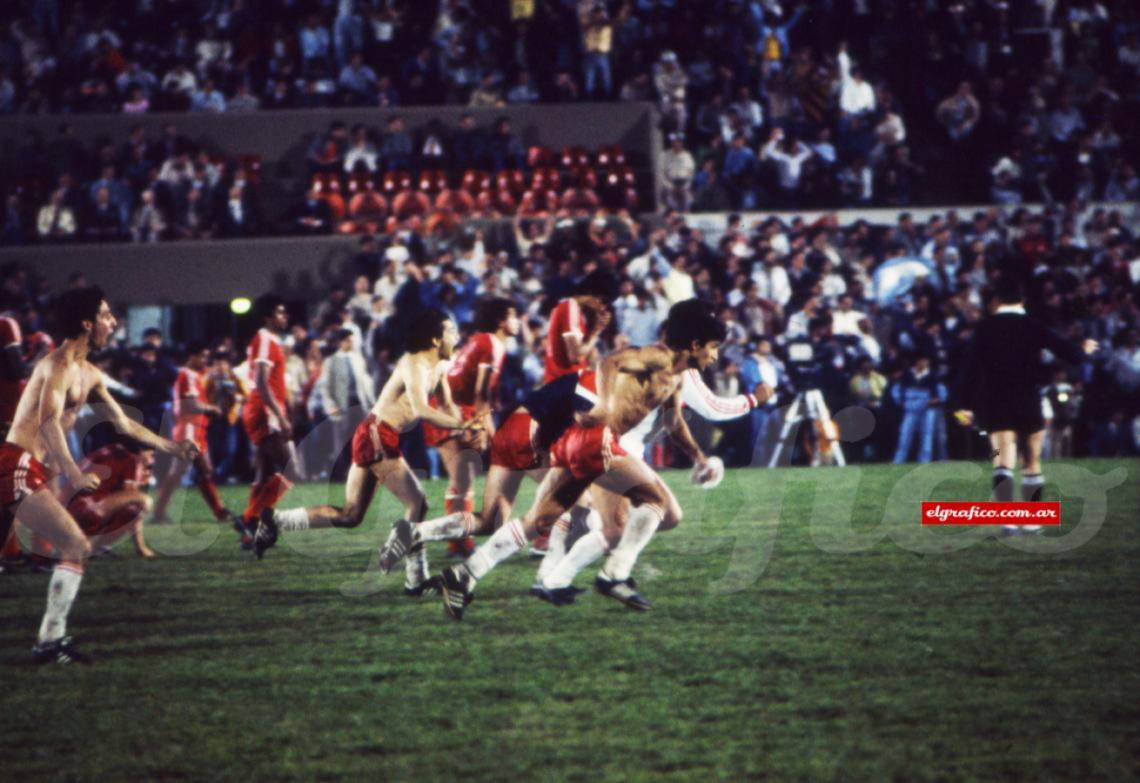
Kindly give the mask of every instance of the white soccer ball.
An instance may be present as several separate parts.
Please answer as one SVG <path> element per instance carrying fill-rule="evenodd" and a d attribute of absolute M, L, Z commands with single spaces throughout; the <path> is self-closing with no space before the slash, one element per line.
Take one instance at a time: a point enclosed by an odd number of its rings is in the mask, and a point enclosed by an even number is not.
<path fill-rule="evenodd" d="M 695 464 L 690 473 L 690 479 L 693 484 L 703 489 L 708 490 L 712 489 L 719 485 L 724 478 L 725 472 L 723 461 L 717 457 L 709 457 L 703 467 Z"/>

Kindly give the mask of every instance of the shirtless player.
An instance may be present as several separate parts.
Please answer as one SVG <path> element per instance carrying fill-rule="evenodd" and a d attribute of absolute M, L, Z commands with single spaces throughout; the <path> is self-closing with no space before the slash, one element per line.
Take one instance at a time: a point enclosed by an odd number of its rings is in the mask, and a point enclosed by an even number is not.
<path fill-rule="evenodd" d="M 259 559 L 275 543 L 280 532 L 336 527 L 353 528 L 361 523 L 379 484 L 383 485 L 403 504 L 409 522 L 418 522 L 423 519 L 427 507 L 422 487 L 401 454 L 398 437 L 412 429 L 422 420 L 442 428 L 473 431 L 483 425 L 480 419 L 463 420 L 457 413 L 450 413 L 454 406 L 444 374 L 458 338 L 456 325 L 442 311 L 431 309 L 417 316 L 411 323 L 406 350 L 382 390 L 371 412 L 355 430 L 352 447 L 352 462 L 347 479 L 345 505 L 339 508 L 328 505 L 279 511 L 264 509 L 254 539 L 254 549 Z M 405 594 L 420 595 L 429 586 L 426 559 L 421 546 L 409 554 Z M 439 409 L 429 406 L 429 396 L 437 388 L 443 399 Z"/>
<path fill-rule="evenodd" d="M 632 502 L 627 526 L 637 531 L 642 548 L 657 528 L 670 529 L 680 523 L 683 512 L 668 487 L 644 461 L 627 455 L 617 441 L 659 407 L 664 408 L 665 426 L 701 472 L 708 472 L 709 465 L 682 418 L 680 388 L 685 370 L 697 362 L 714 362 L 725 328 L 698 302 L 692 300 L 673 306 L 666 322 L 666 345 L 622 350 L 600 364 L 597 406 L 567 429 L 551 449 L 551 468 L 538 491 L 535 503 L 523 519 L 510 519 L 461 565 L 444 571 L 439 581 L 446 611 L 453 619 L 461 620 L 479 579 L 541 532 L 546 532 L 592 483 Z"/>
<path fill-rule="evenodd" d="M 90 351 L 105 347 L 117 324 L 100 288 L 73 288 L 60 295 L 56 303 L 56 317 L 64 342 L 37 365 L 20 400 L 6 442 L 0 446 L 0 504 L 4 511 L 4 535 L 13 518 L 54 547 L 59 559 L 50 579 L 47 607 L 32 656 L 37 663 L 82 661 L 66 634 L 66 620 L 80 584 L 91 548 L 86 536 L 58 498 L 46 488 L 50 475 L 44 463 L 50 459 L 54 469 L 78 492 L 97 490 L 102 480 L 97 474 L 81 472 L 68 450 L 65 433 L 73 425 L 79 409 L 93 395 L 118 432 L 184 460 L 194 459 L 197 449 L 191 441 L 177 444 L 153 433 L 127 416 L 108 392 L 101 372 L 87 358 Z"/>

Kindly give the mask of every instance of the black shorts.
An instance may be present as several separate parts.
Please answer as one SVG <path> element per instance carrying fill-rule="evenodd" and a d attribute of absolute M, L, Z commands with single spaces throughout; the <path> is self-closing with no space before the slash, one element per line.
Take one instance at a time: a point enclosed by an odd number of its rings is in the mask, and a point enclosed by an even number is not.
<path fill-rule="evenodd" d="M 1024 401 L 1019 404 L 991 404 L 976 412 L 978 426 L 987 432 L 1014 431 L 1020 434 L 1029 434 L 1045 429 L 1040 399 L 1036 398 L 1031 402 Z"/>

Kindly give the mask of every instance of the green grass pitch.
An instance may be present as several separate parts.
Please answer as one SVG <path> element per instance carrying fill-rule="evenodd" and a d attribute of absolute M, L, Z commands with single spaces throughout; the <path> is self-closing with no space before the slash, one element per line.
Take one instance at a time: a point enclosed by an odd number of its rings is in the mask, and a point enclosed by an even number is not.
<path fill-rule="evenodd" d="M 682 472 L 666 472 L 688 515 L 679 529 L 656 537 L 634 572 L 654 609 L 639 615 L 591 592 L 558 610 L 527 596 L 536 562 L 517 556 L 484 579 L 462 625 L 446 620 L 438 598 L 409 599 L 400 595 L 401 574 L 378 580 L 364 568 L 398 512 L 392 497 L 381 494 L 361 529 L 285 536 L 261 563 L 238 551 L 233 533 L 211 523 L 197 494 L 182 493 L 186 524 L 151 528 L 148 540 L 164 556 L 150 563 L 134 558 L 129 543 L 90 566 L 68 628 L 97 661 L 90 667 L 32 667 L 28 652 L 43 609 L 47 576 L 22 573 L 0 576 L 0 669 L 5 675 L 0 713 L 0 781 L 200 781 L 1005 780 L 1122 780 L 1140 777 L 1140 537 L 1140 462 L 1091 460 L 1048 464 L 1046 498 L 1063 500 L 1063 527 L 1033 539 L 979 540 L 979 530 L 920 530 L 919 499 L 986 499 L 989 470 L 980 464 L 732 471 L 715 492 L 693 489 Z M 297 486 L 282 506 L 338 499 L 340 487 Z M 443 483 L 426 483 L 433 510 L 442 508 Z M 243 507 L 244 488 L 223 491 L 231 508 Z M 594 568 L 578 579 L 589 587 Z"/>

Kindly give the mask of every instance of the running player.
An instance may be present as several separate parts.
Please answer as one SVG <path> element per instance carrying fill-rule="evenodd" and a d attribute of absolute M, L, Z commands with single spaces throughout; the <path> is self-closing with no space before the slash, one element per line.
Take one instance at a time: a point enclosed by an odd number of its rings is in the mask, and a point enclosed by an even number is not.
<path fill-rule="evenodd" d="M 465 421 L 478 417 L 485 424 L 482 430 L 452 431 L 424 422 L 425 445 L 437 447 L 450 478 L 443 507 L 447 514 L 474 511 L 474 482 L 482 464 L 482 456 L 491 427 L 491 407 L 499 382 L 507 338 L 518 334 L 520 327 L 515 307 L 509 299 L 496 298 L 479 303 L 474 323 L 476 332 L 458 352 L 446 376 L 452 399 L 459 407 L 460 418 Z M 449 551 L 467 554 L 474 550 L 474 541 L 470 537 L 449 542 Z M 480 435 L 474 440 L 465 440 L 459 436 L 476 432 Z M 431 399 L 432 408 L 438 408 L 437 396 Z"/>
<path fill-rule="evenodd" d="M 65 433 L 74 423 L 79 410 L 92 394 L 118 432 L 182 459 L 192 459 L 197 449 L 193 443 L 176 444 L 153 433 L 127 416 L 108 392 L 101 372 L 87 359 L 90 351 L 105 348 L 117 324 L 100 288 L 72 288 L 60 295 L 56 304 L 56 317 L 63 339 L 62 345 L 38 363 L 19 402 L 6 442 L 0 446 L 0 504 L 4 511 L 4 536 L 13 516 L 17 522 L 52 545 L 59 559 L 50 579 L 47 607 L 33 653 L 35 661 L 67 663 L 81 659 L 66 634 L 66 620 L 80 584 L 91 547 L 82 530 L 55 495 L 45 490 L 50 475 L 43 462 L 48 459 L 76 492 L 96 490 L 102 481 L 98 475 L 81 471 L 68 451 Z"/>
<path fill-rule="evenodd" d="M 248 346 L 247 355 L 250 393 L 242 412 L 243 424 L 255 452 L 256 475 L 242 520 L 247 535 L 252 537 L 262 511 L 273 507 L 293 484 L 283 474 L 293 455 L 285 373 L 286 356 L 278 336 L 288 327 L 288 314 L 283 302 L 275 296 L 267 294 L 256 300 L 255 311 L 261 327 Z M 243 545 L 248 543 L 243 536 Z"/>
<path fill-rule="evenodd" d="M 352 462 L 346 482 L 346 501 L 344 507 L 320 506 L 277 511 L 263 509 L 254 542 L 254 549 L 259 558 L 275 543 L 280 532 L 333 527 L 356 527 L 361 523 L 379 484 L 385 486 L 403 506 L 409 522 L 418 522 L 423 519 L 427 507 L 422 487 L 402 456 L 399 441 L 400 435 L 411 430 L 422 420 L 442 428 L 458 430 L 476 430 L 484 425 L 481 419 L 464 420 L 446 411 L 453 410 L 449 384 L 443 378 L 458 337 L 456 325 L 440 310 L 431 309 L 415 317 L 410 325 L 405 354 L 399 360 L 370 413 L 356 429 L 352 446 Z M 420 595 L 429 585 L 426 557 L 421 546 L 409 554 L 405 594 Z M 429 406 L 429 396 L 437 388 L 443 399 L 439 409 Z"/>
<path fill-rule="evenodd" d="M 86 456 L 79 466 L 81 473 L 98 475 L 101 484 L 92 492 L 76 493 L 73 487 L 64 482 L 58 495 L 89 540 L 94 551 L 111 546 L 124 535 L 130 532 L 137 553 L 144 558 L 154 558 L 154 552 L 146 545 L 143 534 L 143 517 L 152 507 L 151 499 L 144 490 L 151 478 L 154 465 L 154 451 L 151 447 L 132 442 L 125 444 L 115 443 L 105 446 Z"/>
<path fill-rule="evenodd" d="M 975 423 L 988 432 L 993 455 L 992 496 L 995 501 L 1013 501 L 1014 466 L 1021 460 L 1021 494 L 1024 501 L 1040 501 L 1044 483 L 1040 460 L 1045 428 L 1038 388 L 1042 349 L 1048 349 L 1056 357 L 1076 364 L 1097 350 L 1097 342 L 1087 338 L 1080 347 L 1070 343 L 1027 316 L 1020 281 L 1007 272 L 999 281 L 997 288 L 997 308 L 977 326 L 962 385 L 965 408 L 955 414 L 966 425 Z M 1041 526 L 1006 526 L 1004 533 L 1040 533 Z"/>
<path fill-rule="evenodd" d="M 208 403 L 204 387 L 205 372 L 209 364 L 211 350 L 203 343 L 193 343 L 188 346 L 186 365 L 179 370 L 173 391 L 173 408 L 175 419 L 173 437 L 175 441 L 190 440 L 198 446 L 198 455 L 193 462 L 196 485 L 217 521 L 232 522 L 232 514 L 223 506 L 213 478 L 213 468 L 210 460 L 207 442 L 208 417 L 221 415 L 221 411 L 215 406 Z M 185 472 L 186 464 L 173 460 L 160 485 L 154 505 L 153 520 L 165 521 L 167 507 Z"/>
<path fill-rule="evenodd" d="M 599 368 L 598 405 L 566 430 L 551 448 L 551 469 L 540 486 L 533 506 L 522 520 L 510 519 L 461 565 L 444 570 L 439 581 L 446 611 L 453 619 L 461 620 L 477 581 L 540 532 L 546 532 L 592 483 L 632 501 L 627 528 L 635 529 L 638 546 L 630 547 L 635 558 L 658 527 L 669 529 L 679 524 L 683 512 L 668 487 L 643 460 L 627 456 L 617 440 L 661 406 L 665 413 L 665 426 L 702 474 L 711 469 L 681 416 L 680 387 L 686 368 L 706 366 L 715 360 L 725 327 L 694 299 L 674 305 L 666 322 L 666 345 L 622 350 L 605 359 Z M 629 588 L 628 575 L 618 575 L 619 581 Z M 613 589 L 615 584 L 599 585 L 599 589 Z"/>

